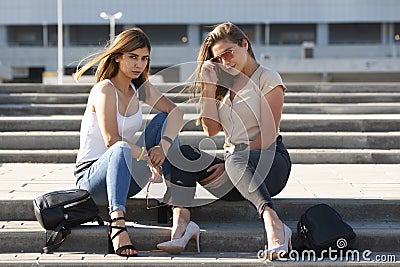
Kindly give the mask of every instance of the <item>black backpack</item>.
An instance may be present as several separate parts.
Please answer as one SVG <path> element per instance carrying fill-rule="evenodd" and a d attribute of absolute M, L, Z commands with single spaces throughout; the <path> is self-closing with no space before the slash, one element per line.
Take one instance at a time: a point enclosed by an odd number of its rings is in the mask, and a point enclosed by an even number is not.
<path fill-rule="evenodd" d="M 81 189 L 73 189 L 69 190 L 65 190 L 49 192 L 34 199 L 33 202 L 34 212 L 37 219 L 44 229 L 52 231 L 45 245 L 42 250 L 42 253 L 48 253 L 52 252 L 61 246 L 65 239 L 71 232 L 71 228 L 87 222 L 97 221 L 99 225 L 104 225 L 103 220 L 98 215 L 99 210 L 88 191 Z M 55 243 L 58 238 L 61 232 L 61 239 L 59 242 Z"/>
<path fill-rule="evenodd" d="M 351 246 L 355 240 L 356 236 L 351 226 L 344 222 L 342 218 L 338 212 L 327 204 L 318 204 L 307 209 L 304 214 L 302 214 L 297 226 L 297 237 L 293 245 L 293 246 L 297 251 L 301 251 L 305 249 L 309 249 L 313 250 L 317 253 L 321 253 L 322 250 L 327 250 L 330 248 L 333 250 L 345 250 L 351 247 Z"/>

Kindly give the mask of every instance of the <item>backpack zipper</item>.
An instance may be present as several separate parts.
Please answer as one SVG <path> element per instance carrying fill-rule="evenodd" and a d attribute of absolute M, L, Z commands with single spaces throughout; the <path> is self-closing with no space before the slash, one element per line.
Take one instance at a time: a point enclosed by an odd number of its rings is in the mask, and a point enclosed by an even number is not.
<path fill-rule="evenodd" d="M 71 189 L 69 190 L 63 190 L 46 193 L 44 196 L 44 200 L 46 204 L 46 207 L 44 208 L 50 208 L 50 206 L 47 200 L 47 197 L 52 195 L 56 195 L 61 192 L 68 193 L 74 193 L 78 191 L 80 189 Z M 91 196 L 87 194 L 76 199 L 81 199 L 86 201 L 88 197 L 89 199 Z M 52 206 L 54 207 L 52 208 L 61 206 L 65 207 L 62 202 Z M 77 202 L 82 201 L 80 200 L 77 201 L 70 204 L 73 204 Z M 67 204 L 66 206 L 70 207 L 68 206 L 71 206 Z M 83 199 L 81 198 L 84 197 Z"/>
<path fill-rule="evenodd" d="M 71 207 L 82 203 L 85 202 L 91 198 L 91 196 L 89 196 L 85 198 L 75 202 L 68 204 L 63 206 L 65 209 Z"/>

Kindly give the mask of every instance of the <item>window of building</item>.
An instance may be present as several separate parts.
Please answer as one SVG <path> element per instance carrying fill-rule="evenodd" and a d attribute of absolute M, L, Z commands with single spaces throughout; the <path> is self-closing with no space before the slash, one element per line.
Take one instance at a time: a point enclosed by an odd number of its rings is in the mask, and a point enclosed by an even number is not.
<path fill-rule="evenodd" d="M 260 24 L 260 34 L 259 32 L 260 36 L 260 43 L 261 45 L 265 45 L 265 39 L 266 33 L 265 28 L 266 30 L 266 25 L 264 24 Z"/>
<path fill-rule="evenodd" d="M 73 75 L 77 70 L 77 68 L 75 67 L 65 67 L 64 70 L 64 75 Z M 96 66 L 91 68 L 90 68 L 84 73 L 82 74 L 85 75 L 95 75 L 95 73 L 97 68 Z M 79 66 L 82 67 L 82 66 L 83 65 Z"/>
<path fill-rule="evenodd" d="M 210 31 L 211 33 L 212 29 L 213 31 L 214 25 L 201 25 L 200 28 L 200 42 L 203 43 L 203 42 L 207 36 Z"/>
<path fill-rule="evenodd" d="M 329 44 L 372 44 L 381 43 L 381 25 L 377 23 L 349 23 L 345 24 L 329 24 Z"/>
<path fill-rule="evenodd" d="M 8 45 L 11 46 L 43 46 L 43 27 L 41 26 L 8 26 L 7 29 L 7 35 Z"/>
<path fill-rule="evenodd" d="M 394 39 L 396 43 L 400 43 L 400 23 L 395 23 L 394 26 Z"/>
<path fill-rule="evenodd" d="M 152 45 L 175 45 L 184 44 L 188 42 L 187 31 L 187 25 L 138 25 L 148 36 Z"/>
<path fill-rule="evenodd" d="M 107 25 L 89 25 L 87 26 L 69 26 L 69 33 L 70 39 L 69 41 L 71 46 L 89 46 L 87 45 L 94 46 L 103 46 L 109 41 L 110 27 Z M 116 25 L 115 30 L 115 34 L 118 35 L 123 30 L 121 25 Z"/>
<path fill-rule="evenodd" d="M 316 24 L 270 24 L 270 43 L 276 45 L 294 45 L 301 44 L 304 42 L 316 42 Z"/>
<path fill-rule="evenodd" d="M 48 45 L 51 46 L 57 46 L 58 40 L 58 29 L 56 25 L 49 25 L 48 28 Z"/>
<path fill-rule="evenodd" d="M 247 36 L 249 38 L 250 42 L 254 43 L 255 42 L 256 32 L 256 28 L 254 24 L 236 24 Z"/>
<path fill-rule="evenodd" d="M 13 67 L 13 79 L 10 81 L 13 83 L 42 83 L 42 75 L 45 70 L 45 67 Z"/>

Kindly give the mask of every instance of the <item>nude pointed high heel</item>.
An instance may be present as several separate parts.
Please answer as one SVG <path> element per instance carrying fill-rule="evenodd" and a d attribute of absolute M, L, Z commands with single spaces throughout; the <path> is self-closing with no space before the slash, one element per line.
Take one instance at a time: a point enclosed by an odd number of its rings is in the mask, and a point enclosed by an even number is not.
<path fill-rule="evenodd" d="M 292 232 L 290 228 L 287 225 L 283 224 L 284 226 L 284 243 L 281 245 L 267 250 L 267 253 L 266 258 L 270 260 L 276 260 L 276 259 L 285 257 L 292 249 L 291 240 Z"/>
<path fill-rule="evenodd" d="M 178 254 L 184 250 L 186 246 L 190 239 L 195 238 L 196 240 L 198 253 L 200 253 L 200 246 L 199 242 L 200 230 L 199 226 L 195 223 L 191 221 L 190 221 L 187 226 L 184 234 L 181 238 L 172 240 L 158 244 L 157 248 L 171 254 Z"/>

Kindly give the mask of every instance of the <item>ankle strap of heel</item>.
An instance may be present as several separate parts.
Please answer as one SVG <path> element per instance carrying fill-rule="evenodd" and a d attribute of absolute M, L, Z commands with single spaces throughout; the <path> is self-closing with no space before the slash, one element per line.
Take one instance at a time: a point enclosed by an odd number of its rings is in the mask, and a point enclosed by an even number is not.
<path fill-rule="evenodd" d="M 124 231 L 128 231 L 127 230 L 126 226 L 122 226 L 112 225 L 112 223 L 114 223 L 120 220 L 125 220 L 125 217 L 116 217 L 118 218 L 114 218 L 109 221 L 109 235 L 112 241 L 116 236 L 117 236 Z M 112 237 L 111 235 L 112 229 L 118 229 L 117 233 L 115 233 Z"/>
<path fill-rule="evenodd" d="M 116 217 L 118 218 L 114 218 L 109 221 L 111 222 L 116 222 L 120 220 L 125 220 L 125 217 Z"/>

